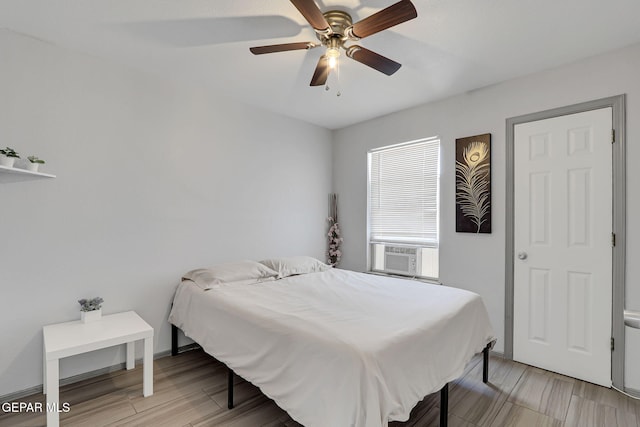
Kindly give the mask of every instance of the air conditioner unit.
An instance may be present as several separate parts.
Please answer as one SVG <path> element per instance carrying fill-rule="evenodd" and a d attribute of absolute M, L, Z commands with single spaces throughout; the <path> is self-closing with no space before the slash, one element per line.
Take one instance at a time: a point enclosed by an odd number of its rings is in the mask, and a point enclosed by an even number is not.
<path fill-rule="evenodd" d="M 418 252 L 419 248 L 411 247 L 397 246 L 385 245 L 384 262 L 384 271 L 392 273 L 407 275 L 415 275 L 419 272 L 418 257 Z"/>

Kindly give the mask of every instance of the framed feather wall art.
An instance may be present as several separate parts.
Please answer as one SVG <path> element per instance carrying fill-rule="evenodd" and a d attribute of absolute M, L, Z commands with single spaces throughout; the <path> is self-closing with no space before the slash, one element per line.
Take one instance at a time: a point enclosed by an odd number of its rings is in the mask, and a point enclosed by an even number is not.
<path fill-rule="evenodd" d="M 491 133 L 463 138 L 456 139 L 456 232 L 481 233 L 491 233 Z"/>

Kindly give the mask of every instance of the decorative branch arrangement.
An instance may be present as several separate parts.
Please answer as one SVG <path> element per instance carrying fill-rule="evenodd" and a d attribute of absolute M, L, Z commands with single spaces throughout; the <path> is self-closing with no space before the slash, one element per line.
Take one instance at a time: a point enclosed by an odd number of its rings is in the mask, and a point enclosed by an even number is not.
<path fill-rule="evenodd" d="M 329 216 L 327 219 L 330 225 L 328 233 L 328 240 L 327 263 L 335 268 L 339 264 L 342 255 L 341 246 L 343 241 L 338 223 L 337 194 L 333 193 L 329 195 Z"/>
<path fill-rule="evenodd" d="M 485 134 L 456 140 L 456 232 L 491 233 L 491 209 L 490 148 L 491 134 Z"/>

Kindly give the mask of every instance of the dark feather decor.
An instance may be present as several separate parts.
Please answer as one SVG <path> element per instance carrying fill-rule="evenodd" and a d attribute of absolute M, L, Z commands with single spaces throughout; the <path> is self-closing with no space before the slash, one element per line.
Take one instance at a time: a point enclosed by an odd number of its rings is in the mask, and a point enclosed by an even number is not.
<path fill-rule="evenodd" d="M 491 233 L 491 134 L 485 134 L 464 138 L 456 139 L 456 232 Z"/>

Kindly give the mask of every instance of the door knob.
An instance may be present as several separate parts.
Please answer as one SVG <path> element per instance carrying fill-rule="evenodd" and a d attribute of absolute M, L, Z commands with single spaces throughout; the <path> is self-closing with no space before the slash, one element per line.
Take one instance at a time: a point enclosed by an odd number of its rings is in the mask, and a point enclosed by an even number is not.
<path fill-rule="evenodd" d="M 527 257 L 528 256 L 526 252 L 522 251 L 520 251 L 517 255 L 520 260 L 525 260 Z"/>

